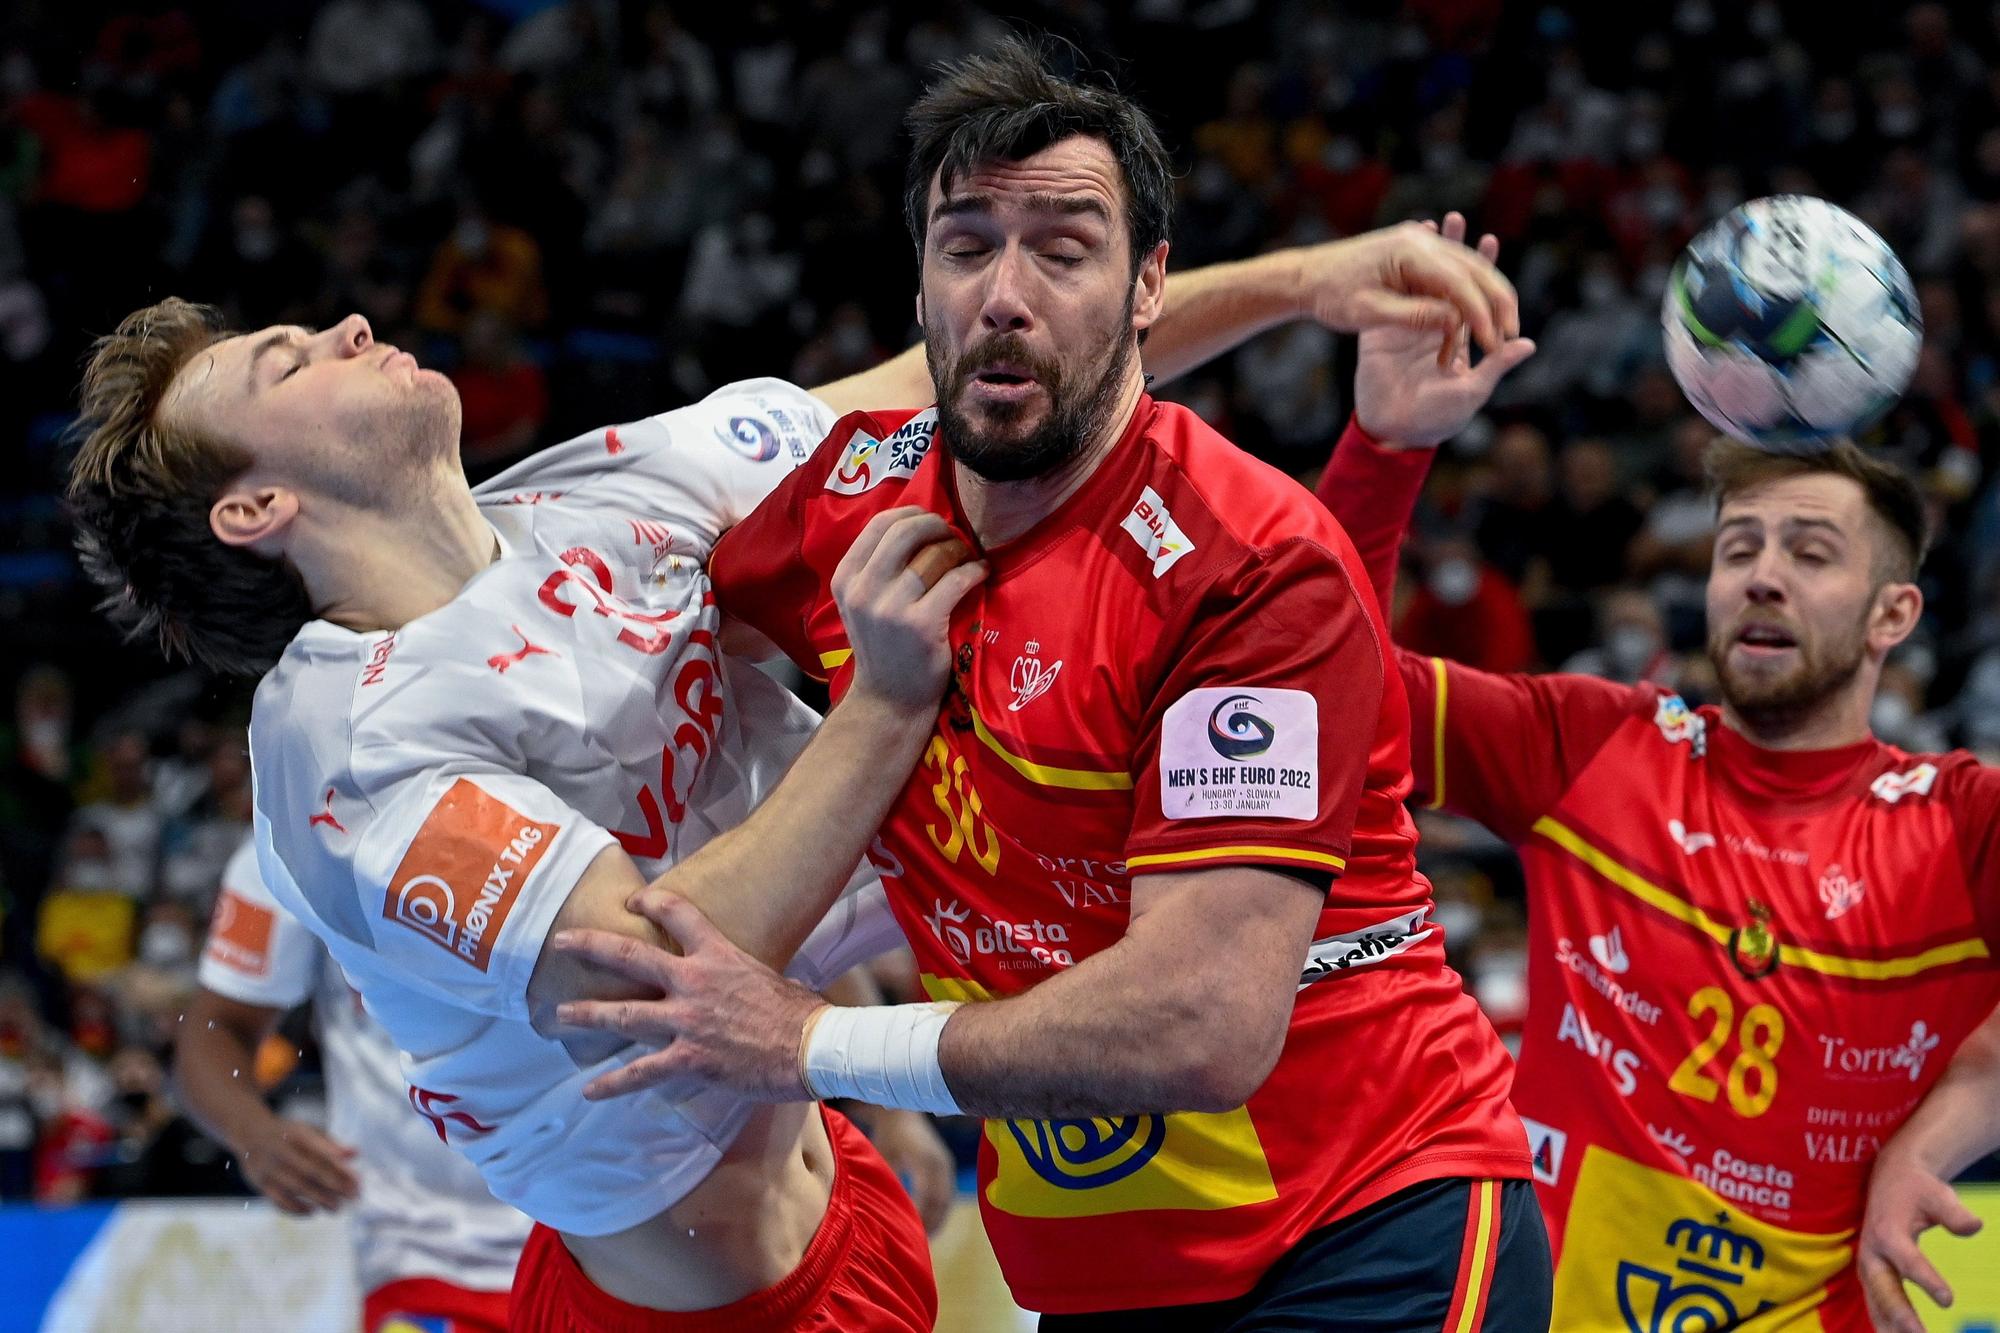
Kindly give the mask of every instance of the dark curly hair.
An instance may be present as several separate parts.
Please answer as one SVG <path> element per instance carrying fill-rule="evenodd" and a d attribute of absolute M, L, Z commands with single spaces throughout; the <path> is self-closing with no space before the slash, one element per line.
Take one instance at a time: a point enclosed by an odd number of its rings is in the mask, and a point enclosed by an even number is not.
<path fill-rule="evenodd" d="M 232 335 L 215 308 L 171 297 L 131 314 L 95 344 L 83 375 L 76 432 L 82 439 L 69 467 L 67 498 L 83 568 L 106 594 L 101 606 L 129 637 L 154 636 L 165 654 L 223 674 L 257 675 L 270 668 L 312 613 L 303 580 L 288 563 L 224 544 L 212 533 L 208 513 L 224 488 L 250 468 L 252 457 L 238 445 L 190 429 L 162 414 L 162 403 L 179 370 L 201 352 Z"/>

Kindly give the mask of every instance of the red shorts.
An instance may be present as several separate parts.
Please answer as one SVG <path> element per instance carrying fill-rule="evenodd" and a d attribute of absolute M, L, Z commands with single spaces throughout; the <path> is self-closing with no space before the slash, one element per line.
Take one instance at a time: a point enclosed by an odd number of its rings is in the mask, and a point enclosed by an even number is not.
<path fill-rule="evenodd" d="M 539 1224 L 531 1232 L 517 1270 L 510 1313 L 512 1333 L 808 1333 L 929 1333 L 936 1321 L 937 1299 L 927 1238 L 912 1201 L 889 1166 L 858 1128 L 835 1111 L 823 1110 L 833 1151 L 835 1176 L 827 1211 L 798 1267 L 778 1284 L 723 1307 L 693 1312 L 663 1312 L 629 1304 L 597 1289 L 572 1257 L 557 1232 Z"/>
<path fill-rule="evenodd" d="M 408 1330 L 421 1330 L 425 1333 L 508 1333 L 509 1292 L 470 1291 L 436 1279 L 415 1278 L 395 1281 L 369 1292 L 365 1298 L 362 1327 L 364 1333 L 404 1333 Z"/>

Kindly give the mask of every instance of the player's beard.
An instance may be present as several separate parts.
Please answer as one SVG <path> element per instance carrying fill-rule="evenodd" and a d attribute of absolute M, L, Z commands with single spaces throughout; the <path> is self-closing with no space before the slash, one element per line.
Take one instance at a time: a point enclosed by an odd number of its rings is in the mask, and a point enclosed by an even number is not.
<path fill-rule="evenodd" d="M 926 357 L 938 395 L 939 436 L 948 454 L 988 482 L 1015 482 L 1043 476 L 1074 460 L 1107 425 L 1137 347 L 1130 331 L 1134 297 L 1129 289 L 1117 322 L 1092 342 L 1105 348 L 1094 377 L 1087 362 L 1073 371 L 1052 358 L 1035 355 L 1019 334 L 998 333 L 950 359 L 937 332 L 926 330 Z M 1023 434 L 1018 425 L 1034 408 L 1034 399 L 998 407 L 988 405 L 982 414 L 990 427 L 981 430 L 958 405 L 974 375 L 1000 361 L 1026 369 L 1049 400 L 1041 421 Z"/>
<path fill-rule="evenodd" d="M 392 512 L 425 508 L 448 478 L 463 486 L 463 468 L 460 458 L 461 405 L 454 386 L 444 380 L 384 405 L 372 405 L 341 423 L 340 443 L 309 461 L 308 486 L 324 496 L 360 508 Z"/>
<path fill-rule="evenodd" d="M 1796 636 L 1798 661 L 1781 673 L 1734 665 L 1729 654 L 1741 624 L 1710 631 L 1706 653 L 1716 673 L 1722 697 L 1748 726 L 1759 732 L 1786 732 L 1852 684 L 1866 656 L 1867 609 L 1843 632 L 1821 644 L 1801 629 Z"/>

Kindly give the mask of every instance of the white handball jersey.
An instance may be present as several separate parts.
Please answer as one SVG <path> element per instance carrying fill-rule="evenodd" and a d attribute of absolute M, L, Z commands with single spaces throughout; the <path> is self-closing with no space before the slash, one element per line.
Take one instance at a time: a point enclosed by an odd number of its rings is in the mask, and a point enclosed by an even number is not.
<path fill-rule="evenodd" d="M 592 1236 L 629 1228 L 674 1204 L 705 1177 L 752 1109 L 719 1089 L 680 1101 L 654 1091 L 590 1103 L 581 1085 L 643 1051 L 606 1033 L 539 1034 L 531 1024 L 525 990 L 553 918 L 593 857 L 617 843 L 650 879 L 744 818 L 807 740 L 817 715 L 753 667 L 720 656 L 717 611 L 702 563 L 723 531 L 753 508 L 826 434 L 834 413 L 796 385 L 761 379 L 728 386 L 693 406 L 559 443 L 475 490 L 501 551 L 449 604 L 392 632 L 356 633 L 319 620 L 302 629 L 256 692 L 251 731 L 259 860 L 271 892 L 320 937 L 404 1055 L 410 1108 L 478 1166 L 493 1194 L 557 1229 Z M 900 940 L 867 866 L 791 968 L 813 986 Z"/>
<path fill-rule="evenodd" d="M 350 1222 L 362 1290 L 371 1291 L 404 1278 L 431 1278 L 476 1291 L 507 1291 L 531 1223 L 522 1213 L 492 1198 L 473 1165 L 443 1145 L 429 1122 L 412 1114 L 396 1048 L 386 1033 L 370 1019 L 321 943 L 271 896 L 258 871 L 254 842 L 247 840 L 227 863 L 200 968 L 200 984 L 232 1001 L 288 1009 L 311 999 L 328 1085 L 330 1135 L 359 1152 L 354 1164 L 361 1188 Z"/>

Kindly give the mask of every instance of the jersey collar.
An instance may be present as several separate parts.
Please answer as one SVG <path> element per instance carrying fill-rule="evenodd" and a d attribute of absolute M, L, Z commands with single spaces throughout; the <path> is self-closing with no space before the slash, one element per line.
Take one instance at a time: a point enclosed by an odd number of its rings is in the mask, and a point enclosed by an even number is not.
<path fill-rule="evenodd" d="M 1758 745 L 1725 725 L 1717 715 L 1710 723 L 1711 772 L 1754 799 L 1794 802 L 1836 795 L 1849 787 L 1866 763 L 1881 752 L 1881 743 L 1873 737 L 1844 746 L 1817 750 L 1777 750 Z"/>
<path fill-rule="evenodd" d="M 1080 526 L 1086 527 L 1131 481 L 1130 455 L 1152 424 L 1158 407 L 1150 394 L 1141 393 L 1124 432 L 1084 482 L 1054 510 L 1022 534 L 993 548 L 982 548 L 981 554 L 996 566 L 1017 567 L 1035 559 L 1067 533 Z M 937 462 L 937 486 L 958 529 L 978 546 L 960 501 L 954 469 L 943 447 L 931 451 Z"/>

